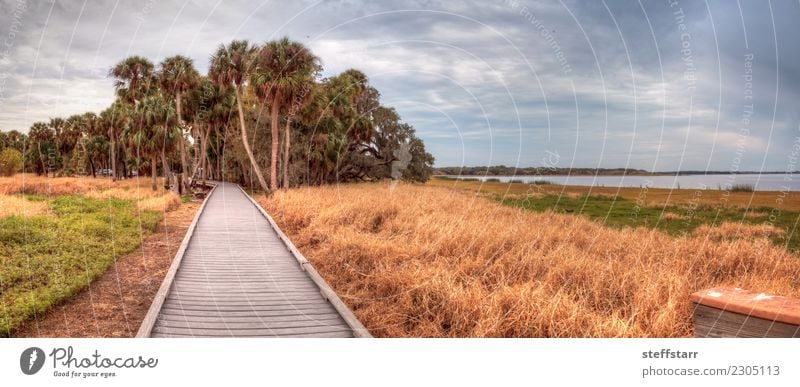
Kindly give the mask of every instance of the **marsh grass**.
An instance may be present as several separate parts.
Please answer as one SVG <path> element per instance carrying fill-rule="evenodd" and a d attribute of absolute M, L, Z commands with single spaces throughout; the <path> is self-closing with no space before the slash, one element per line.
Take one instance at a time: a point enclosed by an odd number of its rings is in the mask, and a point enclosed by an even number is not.
<path fill-rule="evenodd" d="M 690 235 L 703 226 L 702 234 L 717 239 L 723 238 L 727 239 L 750 238 L 754 235 L 762 235 L 777 245 L 783 246 L 793 251 L 800 250 L 800 233 L 793 232 L 800 213 L 791 211 L 774 211 L 768 208 L 749 209 L 732 206 L 715 206 L 704 203 L 699 204 L 683 203 L 672 206 L 642 206 L 633 201 L 619 197 L 600 195 L 587 196 L 571 193 L 563 195 L 543 195 L 523 198 L 495 195 L 489 197 L 506 205 L 538 212 L 550 211 L 584 216 L 611 228 L 638 227 L 654 228 L 675 236 Z"/>
<path fill-rule="evenodd" d="M 609 227 L 586 216 L 561 213 L 560 208 L 541 207 L 541 212 L 515 207 L 461 191 L 402 184 L 391 190 L 387 184 L 363 184 L 289 190 L 260 200 L 289 236 L 375 336 L 388 337 L 681 337 L 692 336 L 690 293 L 714 286 L 734 286 L 795 297 L 800 296 L 800 260 L 790 252 L 764 238 L 713 241 L 686 233 L 674 235 L 644 227 Z M 598 212 L 606 209 L 607 203 L 594 203 Z"/>
<path fill-rule="evenodd" d="M 0 238 L 2 245 L 0 280 L 0 335 L 8 335 L 15 325 L 44 311 L 49 307 L 66 299 L 85 287 L 106 270 L 115 257 L 132 251 L 139 245 L 141 232 L 152 232 L 163 213 L 154 211 L 138 211 L 131 201 L 113 198 L 105 200 L 92 199 L 76 196 L 60 196 L 44 200 L 51 208 L 54 216 L 12 216 L 0 218 Z"/>
<path fill-rule="evenodd" d="M 149 182 L 130 180 L 111 183 L 108 179 L 76 178 L 49 178 L 26 175 L 18 175 L 11 178 L 0 178 L 0 278 L 0 336 L 8 335 L 17 325 L 42 313 L 48 308 L 65 300 L 86 287 L 113 263 L 114 258 L 133 251 L 140 244 L 142 235 L 153 231 L 165 212 L 173 210 L 181 206 L 181 198 L 174 193 L 161 190 L 154 192 L 149 188 Z"/>

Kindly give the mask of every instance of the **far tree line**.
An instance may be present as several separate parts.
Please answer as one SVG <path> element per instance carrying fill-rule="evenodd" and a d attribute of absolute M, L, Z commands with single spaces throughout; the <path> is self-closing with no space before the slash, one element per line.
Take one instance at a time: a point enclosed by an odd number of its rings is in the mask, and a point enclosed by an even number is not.
<path fill-rule="evenodd" d="M 190 58 L 179 55 L 166 58 L 157 65 L 142 56 L 128 56 L 109 70 L 116 92 L 116 101 L 99 113 L 89 112 L 33 124 L 26 135 L 16 130 L 0 133 L 0 169 L 17 169 L 42 175 L 63 176 L 104 174 L 116 180 L 149 174 L 155 191 L 158 176 L 181 176 L 181 179 L 163 179 L 167 187 L 171 181 L 180 181 L 181 189 L 194 182 L 210 179 L 232 181 L 269 192 L 285 187 L 322 184 L 343 181 L 366 181 L 390 178 L 424 182 L 431 175 L 433 159 L 411 125 L 404 123 L 394 109 L 381 104 L 380 95 L 361 71 L 352 69 L 328 78 L 321 78 L 322 67 L 319 58 L 301 43 L 284 38 L 258 45 L 242 40 L 235 40 L 219 47 L 211 57 L 208 75 L 199 74 Z"/>

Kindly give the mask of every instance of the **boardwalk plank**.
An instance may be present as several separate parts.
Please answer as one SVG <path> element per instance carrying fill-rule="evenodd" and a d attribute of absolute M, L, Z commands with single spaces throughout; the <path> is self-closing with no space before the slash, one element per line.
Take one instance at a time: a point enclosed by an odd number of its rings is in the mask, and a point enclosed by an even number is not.
<path fill-rule="evenodd" d="M 282 338 L 348 338 L 352 337 L 352 332 L 343 331 L 341 332 L 329 332 L 318 334 L 307 334 L 285 335 L 277 335 L 271 337 Z M 151 337 L 158 338 L 185 338 L 200 337 L 195 335 L 171 333 L 169 334 L 154 333 Z M 235 336 L 232 334 L 229 336 L 213 336 L 216 337 L 264 337 L 264 335 L 254 334 L 245 334 L 241 332 L 237 332 Z"/>
<path fill-rule="evenodd" d="M 193 329 L 219 329 L 242 330 L 274 329 L 297 328 L 330 327 L 334 330 L 344 330 L 348 329 L 344 321 L 339 317 L 334 319 L 324 320 L 302 320 L 272 321 L 242 321 L 206 322 L 190 321 L 162 320 L 157 323 L 156 327 L 166 328 Z"/>
<path fill-rule="evenodd" d="M 259 307 L 293 305 L 317 305 L 322 304 L 325 300 L 313 300 L 309 299 L 307 300 L 252 300 L 220 301 L 210 300 L 204 301 L 170 300 L 164 304 L 165 306 L 178 308 L 179 307 L 217 307 L 221 306 L 230 307 L 244 307 L 255 306 Z"/>
<path fill-rule="evenodd" d="M 217 336 L 237 336 L 239 332 L 244 335 L 274 336 L 289 335 L 320 334 L 338 332 L 346 332 L 351 329 L 346 325 L 336 326 L 303 327 L 295 328 L 279 328 L 271 329 L 267 327 L 263 328 L 249 329 L 229 329 L 185 328 L 175 328 L 156 325 L 152 331 L 156 333 L 169 334 L 178 334 L 210 337 Z"/>
<path fill-rule="evenodd" d="M 330 309 L 326 308 L 309 309 L 301 310 L 283 310 L 261 311 L 257 312 L 252 310 L 243 312 L 239 311 L 198 311 L 178 309 L 174 309 L 162 308 L 162 315 L 169 315 L 178 317 L 187 316 L 194 316 L 198 317 L 207 316 L 228 317 L 232 318 L 245 317 L 271 317 L 294 316 L 309 316 L 321 314 L 327 314 L 331 313 Z"/>
<path fill-rule="evenodd" d="M 167 322 L 183 323 L 187 322 L 208 323 L 232 323 L 232 324 L 253 322 L 258 323 L 299 322 L 307 321 L 311 322 L 315 322 L 319 321 L 323 322 L 340 321 L 341 317 L 336 314 L 324 314 L 320 315 L 294 316 L 247 317 L 240 317 L 236 318 L 215 316 L 166 316 L 157 323 L 164 323 L 166 326 Z"/>
<path fill-rule="evenodd" d="M 307 292 L 293 292 L 290 294 L 252 293 L 246 294 L 248 300 L 273 300 L 278 299 L 283 300 L 296 299 L 321 298 L 321 294 L 317 291 L 311 291 Z M 208 294 L 196 293 L 174 292 L 171 294 L 173 299 L 180 300 L 190 300 L 194 299 L 209 300 L 225 300 L 234 301 L 242 298 L 239 294 Z"/>

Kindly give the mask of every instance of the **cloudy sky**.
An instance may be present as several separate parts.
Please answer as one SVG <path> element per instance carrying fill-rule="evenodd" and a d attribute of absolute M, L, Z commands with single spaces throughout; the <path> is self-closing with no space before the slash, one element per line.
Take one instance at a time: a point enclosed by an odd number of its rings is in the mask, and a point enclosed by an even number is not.
<path fill-rule="evenodd" d="M 440 166 L 504 164 L 522 166 L 628 167 L 650 170 L 793 170 L 800 150 L 800 22 L 799 1 L 552 1 L 503 0 L 463 1 L 412 0 L 390 1 L 344 0 L 312 1 L 283 0 L 259 1 L 186 0 L 166 1 L 32 1 L 0 0 L 0 128 L 26 130 L 35 121 L 105 108 L 113 99 L 112 81 L 106 75 L 111 66 L 127 55 L 144 55 L 156 63 L 168 55 L 183 54 L 193 58 L 201 72 L 207 71 L 209 54 L 221 43 L 243 38 L 258 43 L 286 35 L 307 44 L 322 59 L 326 76 L 353 67 L 363 70 L 381 92 L 384 104 L 396 107 L 404 120 L 414 125 Z"/>

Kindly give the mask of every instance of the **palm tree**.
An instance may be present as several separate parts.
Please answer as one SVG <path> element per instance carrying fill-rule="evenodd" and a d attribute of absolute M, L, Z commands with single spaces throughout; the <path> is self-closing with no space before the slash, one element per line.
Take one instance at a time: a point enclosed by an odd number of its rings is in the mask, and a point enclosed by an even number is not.
<path fill-rule="evenodd" d="M 90 137 L 86 137 L 81 140 L 83 143 L 83 147 L 86 153 L 87 162 L 90 162 L 92 177 L 96 177 L 96 170 L 95 165 L 99 165 L 102 166 L 106 160 L 108 153 L 109 142 L 106 136 L 102 135 L 94 135 Z"/>
<path fill-rule="evenodd" d="M 114 85 L 118 96 L 125 102 L 136 105 L 142 99 L 150 93 L 152 84 L 154 67 L 152 63 L 146 58 L 139 56 L 130 56 L 120 62 L 111 69 L 108 74 L 116 78 Z"/>
<path fill-rule="evenodd" d="M 40 166 L 39 174 L 46 174 L 48 171 L 43 148 L 49 146 L 52 142 L 55 136 L 51 128 L 46 124 L 42 122 L 37 122 L 33 124 L 28 133 L 28 137 L 36 146 L 37 153 L 39 160 L 39 164 L 37 164 L 37 170 Z"/>
<path fill-rule="evenodd" d="M 163 129 L 170 124 L 170 105 L 161 97 L 157 95 L 153 95 L 143 98 L 137 106 L 134 112 L 136 124 L 128 126 L 123 134 L 133 147 L 137 149 L 139 154 L 143 154 L 150 159 L 151 175 L 151 187 L 153 191 L 157 191 L 157 162 L 159 155 L 162 155 L 162 162 L 164 162 L 163 154 L 164 148 L 166 129 Z M 168 170 L 165 170 L 165 177 Z"/>
<path fill-rule="evenodd" d="M 153 81 L 154 65 L 146 58 L 139 56 L 131 56 L 122 60 L 109 71 L 109 75 L 115 78 L 114 86 L 120 101 L 129 105 L 136 116 L 132 125 L 126 128 L 124 134 L 126 139 L 136 145 L 136 149 L 140 151 L 144 148 L 150 150 L 147 146 L 142 147 L 150 140 L 155 140 L 152 136 L 149 138 L 142 138 L 143 134 L 141 132 L 145 129 L 142 125 L 144 112 L 139 108 L 139 104 L 151 94 L 153 90 L 152 85 Z M 157 178 L 153 176 L 154 183 Z M 156 187 L 155 182 L 152 186 Z"/>
<path fill-rule="evenodd" d="M 203 142 L 208 150 L 209 141 L 213 139 L 213 145 L 212 149 L 217 163 L 215 170 L 217 176 L 221 178 L 222 174 L 221 165 L 222 153 L 220 147 L 220 143 L 228 129 L 230 124 L 231 112 L 235 111 L 236 105 L 235 96 L 228 90 L 222 88 L 216 87 L 213 96 L 207 118 L 206 130 Z M 204 154 L 206 162 L 204 170 L 212 170 L 210 166 L 211 162 L 208 151 Z M 210 137 L 213 133 L 213 138 Z"/>
<path fill-rule="evenodd" d="M 277 167 L 279 136 L 278 126 L 279 114 L 282 107 L 289 105 L 290 110 L 287 114 L 287 121 L 285 139 L 286 146 L 284 164 L 284 186 L 288 185 L 289 132 L 292 112 L 291 103 L 295 98 L 301 96 L 304 88 L 308 88 L 313 81 L 320 68 L 319 59 L 310 52 L 302 43 L 291 41 L 286 37 L 279 40 L 267 42 L 259 51 L 257 57 L 257 65 L 250 82 L 255 87 L 257 96 L 270 105 L 271 142 L 272 140 L 270 189 L 277 190 Z"/>
<path fill-rule="evenodd" d="M 191 133 L 193 145 L 193 151 L 192 174 L 186 177 L 193 183 L 199 179 L 204 182 L 205 178 L 206 145 L 205 141 L 206 137 L 206 130 L 208 126 L 210 111 L 216 100 L 216 91 L 223 88 L 217 85 L 206 77 L 200 77 L 198 83 L 198 87 L 191 89 L 187 96 L 187 104 L 183 107 L 192 118 Z"/>
<path fill-rule="evenodd" d="M 89 144 L 95 137 L 103 134 L 103 128 L 101 119 L 96 114 L 88 111 L 79 117 L 77 126 L 72 128 L 76 138 L 75 143 L 81 145 L 86 161 L 89 165 L 92 176 L 96 177 L 95 159 L 88 148 L 94 144 Z"/>
<path fill-rule="evenodd" d="M 101 112 L 100 116 L 102 121 L 102 124 L 106 129 L 109 142 L 110 154 L 110 159 L 112 180 L 116 181 L 118 176 L 117 164 L 118 164 L 117 150 L 119 133 L 125 128 L 128 123 L 128 111 L 124 103 L 119 100 L 117 100 L 108 108 Z"/>
<path fill-rule="evenodd" d="M 48 124 L 54 133 L 55 145 L 56 150 L 60 153 L 63 158 L 64 155 L 64 145 L 65 141 L 64 137 L 65 127 L 68 125 L 64 119 L 58 117 L 56 118 L 51 118 Z"/>
<path fill-rule="evenodd" d="M 58 146 L 60 154 L 64 155 L 68 155 L 79 145 L 79 142 L 85 132 L 91 128 L 87 127 L 94 124 L 93 120 L 94 113 L 86 113 L 82 115 L 76 114 L 71 116 L 66 119 L 58 137 Z"/>
<path fill-rule="evenodd" d="M 202 182 L 208 177 L 210 163 L 209 154 L 209 141 L 212 133 L 216 134 L 220 128 L 226 128 L 229 123 L 232 114 L 236 109 L 236 99 L 231 87 L 227 87 L 216 84 L 206 77 L 202 77 L 198 88 L 192 90 L 187 99 L 187 104 L 186 108 L 194 118 L 192 128 L 194 132 L 195 151 L 194 156 L 194 169 L 192 173 L 192 180 L 198 177 Z M 219 160 L 221 155 L 217 154 Z"/>
<path fill-rule="evenodd" d="M 215 83 L 228 87 L 232 86 L 235 92 L 241 134 L 244 147 L 261 187 L 266 193 L 270 191 L 252 152 L 248 141 L 241 99 L 242 88 L 252 71 L 255 49 L 245 40 L 234 40 L 227 46 L 221 45 L 211 59 L 209 76 Z"/>
<path fill-rule="evenodd" d="M 184 56 L 178 55 L 167 58 L 160 63 L 159 82 L 163 92 L 174 94 L 175 103 L 177 118 L 177 122 L 181 132 L 181 137 L 177 145 L 180 152 L 183 176 L 188 178 L 188 167 L 185 150 L 185 144 L 183 139 L 185 127 L 182 117 L 182 99 L 184 94 L 197 86 L 199 81 L 199 75 L 193 66 L 192 60 Z M 182 183 L 182 188 L 186 189 L 186 183 Z"/>
<path fill-rule="evenodd" d="M 282 186 L 287 189 L 290 185 L 289 174 L 291 135 L 290 131 L 293 118 L 305 107 L 310 104 L 313 99 L 315 77 L 321 70 L 319 59 L 300 43 L 292 41 L 287 49 L 287 52 L 291 58 L 292 67 L 297 70 L 288 72 L 292 80 L 287 85 L 286 99 L 288 104 L 284 139 L 283 177 L 282 182 Z"/>

